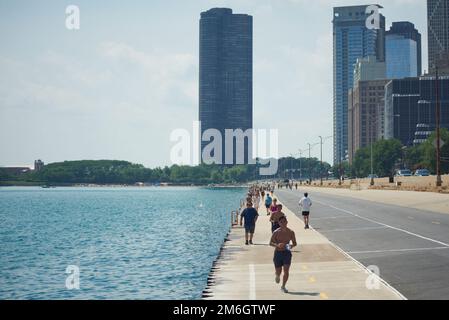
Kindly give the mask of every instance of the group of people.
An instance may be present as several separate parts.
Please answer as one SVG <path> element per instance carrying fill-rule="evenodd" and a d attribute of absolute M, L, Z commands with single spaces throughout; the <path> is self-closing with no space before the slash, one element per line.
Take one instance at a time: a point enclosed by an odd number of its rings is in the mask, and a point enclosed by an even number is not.
<path fill-rule="evenodd" d="M 263 186 L 252 186 L 249 190 L 246 202 L 246 208 L 242 211 L 240 225 L 245 227 L 245 245 L 252 245 L 255 228 L 259 215 L 259 204 L 262 200 L 265 205 L 267 216 L 270 216 L 271 228 L 272 235 L 269 244 L 275 248 L 273 260 L 275 269 L 275 281 L 278 285 L 281 281 L 281 274 L 283 273 L 281 289 L 283 292 L 288 293 L 286 286 L 289 276 L 289 271 L 292 259 L 292 249 L 297 246 L 295 232 L 288 227 L 288 221 L 286 216 L 283 212 L 283 207 L 274 196 L 274 188 Z M 306 192 L 298 203 L 300 207 L 304 219 L 305 229 L 309 229 L 309 219 L 312 202 Z"/>

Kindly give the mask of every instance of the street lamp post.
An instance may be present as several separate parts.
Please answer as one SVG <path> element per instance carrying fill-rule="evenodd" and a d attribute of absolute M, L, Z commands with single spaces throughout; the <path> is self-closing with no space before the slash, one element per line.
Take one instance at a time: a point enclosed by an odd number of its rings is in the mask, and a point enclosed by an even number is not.
<path fill-rule="evenodd" d="M 321 136 L 319 136 L 320 140 L 320 184 L 322 187 L 323 183 L 323 175 L 322 177 L 323 170 L 323 166 L 322 153 L 323 141 L 323 137 Z"/>
<path fill-rule="evenodd" d="M 400 119 L 401 115 L 399 114 L 395 114 L 394 117 L 397 118 L 397 138 L 400 142 L 401 141 L 400 134 Z"/>
<path fill-rule="evenodd" d="M 370 166 L 371 176 L 370 185 L 372 186 L 375 184 L 374 179 L 373 161 L 373 131 L 371 127 L 370 142 Z M 374 123 L 377 123 L 377 120 L 375 120 Z"/>
<path fill-rule="evenodd" d="M 293 158 L 294 158 L 293 154 L 290 154 L 291 160 L 291 167 L 290 165 L 291 169 L 290 168 L 291 175 L 290 175 L 292 182 L 293 180 Z"/>
<path fill-rule="evenodd" d="M 312 180 L 311 163 L 311 145 L 310 143 L 306 143 L 308 144 L 308 162 L 309 178 L 309 185 L 311 185 Z"/>
<path fill-rule="evenodd" d="M 436 186 L 441 188 L 442 184 L 440 165 L 440 132 L 440 106 L 439 87 L 438 66 L 436 66 L 435 71 L 436 69 L 436 74 L 435 78 L 436 84 L 435 83 L 436 99 L 436 171 L 437 177 Z"/>

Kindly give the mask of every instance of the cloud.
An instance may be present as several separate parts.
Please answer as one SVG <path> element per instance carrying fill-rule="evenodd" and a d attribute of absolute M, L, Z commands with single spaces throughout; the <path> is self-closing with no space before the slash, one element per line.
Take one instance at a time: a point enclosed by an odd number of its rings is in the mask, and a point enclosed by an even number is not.
<path fill-rule="evenodd" d="M 198 66 L 197 58 L 193 55 L 189 53 L 169 53 L 158 51 L 149 53 L 141 51 L 125 43 L 113 42 L 105 42 L 100 45 L 100 53 L 105 57 L 118 64 L 118 68 L 115 69 L 117 77 L 129 72 L 128 67 L 135 67 L 141 71 L 137 72 L 146 87 L 146 95 L 153 101 L 155 100 L 170 106 L 169 100 L 175 104 L 184 103 L 190 104 L 197 102 L 197 79 L 196 75 Z M 177 99 L 172 98 L 177 97 Z"/>

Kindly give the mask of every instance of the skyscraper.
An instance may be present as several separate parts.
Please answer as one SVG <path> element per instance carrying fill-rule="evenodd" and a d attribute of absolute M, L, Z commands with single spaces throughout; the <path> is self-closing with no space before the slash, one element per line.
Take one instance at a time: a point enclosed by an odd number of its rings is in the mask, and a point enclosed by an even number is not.
<path fill-rule="evenodd" d="M 374 56 L 367 56 L 369 57 L 357 59 L 354 70 L 354 86 L 349 90 L 348 109 L 348 159 L 350 164 L 353 161 L 356 151 L 361 148 L 366 147 L 377 141 L 381 135 L 383 123 L 384 87 L 387 82 L 386 77 L 386 63 L 377 61 Z"/>
<path fill-rule="evenodd" d="M 385 86 L 390 80 L 384 79 L 382 80 L 369 80 L 359 81 L 352 90 L 351 88 L 349 95 L 348 118 L 348 160 L 352 165 L 356 152 L 361 148 L 366 147 L 382 138 L 384 111 L 384 104 Z"/>
<path fill-rule="evenodd" d="M 449 0 L 427 0 L 428 31 L 429 68 L 430 72 L 433 73 L 435 64 L 440 60 L 441 55 L 449 53 Z M 449 55 L 447 55 L 447 56 L 449 60 Z"/>
<path fill-rule="evenodd" d="M 226 129 L 240 129 L 244 131 L 253 128 L 253 83 L 252 16 L 244 14 L 233 14 L 232 9 L 222 8 L 214 8 L 201 13 L 200 28 L 199 87 L 199 119 L 201 123 L 201 136 L 207 129 L 216 129 L 221 132 L 223 139 L 222 158 L 225 163 L 225 152 L 224 141 Z M 251 149 L 247 140 L 245 146 L 245 164 L 251 158 L 250 153 Z M 201 151 L 202 151 L 209 142 L 201 142 Z"/>
<path fill-rule="evenodd" d="M 413 145 L 416 138 L 416 132 L 418 127 L 429 128 L 433 131 L 435 127 L 436 104 L 435 97 L 435 77 L 420 77 L 391 80 L 385 87 L 385 109 L 384 113 L 385 121 L 385 139 L 397 139 L 401 141 L 403 145 L 408 146 Z M 440 97 L 440 106 L 441 110 L 440 117 L 440 124 L 442 128 L 449 128 L 449 76 L 444 76 L 439 79 Z M 429 129 L 425 129 L 422 131 L 428 131 Z"/>
<path fill-rule="evenodd" d="M 355 64 L 354 71 L 354 88 L 359 81 L 386 79 L 386 62 L 377 61 L 376 57 L 372 56 L 368 56 L 364 58 L 358 58 Z"/>
<path fill-rule="evenodd" d="M 378 28 L 368 28 L 367 23 L 370 19 L 371 13 L 367 13 L 368 5 L 359 6 L 339 7 L 334 8 L 333 27 L 334 91 L 333 111 L 334 113 L 334 165 L 346 159 L 348 147 L 348 94 L 353 85 L 354 66 L 358 58 L 373 56 L 379 61 L 385 61 L 385 16 L 379 15 L 379 24 Z"/>
<path fill-rule="evenodd" d="M 422 58 L 421 35 L 412 23 L 408 22 L 393 22 L 392 26 L 389 31 L 386 32 L 386 51 L 387 73 L 387 78 L 394 79 L 398 79 L 408 77 L 416 77 L 422 75 Z"/>

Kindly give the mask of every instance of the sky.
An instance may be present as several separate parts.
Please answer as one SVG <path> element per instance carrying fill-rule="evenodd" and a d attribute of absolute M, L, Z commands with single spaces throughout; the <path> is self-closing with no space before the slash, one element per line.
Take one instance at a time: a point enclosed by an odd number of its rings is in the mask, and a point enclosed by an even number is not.
<path fill-rule="evenodd" d="M 76 0 L 66 1 L 44 0 L 0 0 L 0 166 L 31 165 L 36 158 L 48 163 L 69 160 L 98 159 L 125 160 L 151 167 L 171 165 L 170 151 L 174 144 L 169 138 L 174 129 L 186 129 L 192 133 L 192 122 L 198 120 L 198 81 L 199 23 L 200 13 L 214 7 L 232 8 L 235 13 L 245 13 L 253 16 L 254 102 L 254 128 L 279 130 L 279 152 L 280 156 L 297 155 L 308 146 L 319 142 L 319 136 L 327 137 L 333 135 L 332 10 L 334 6 L 370 4 L 364 1 L 328 0 L 136 0 L 123 1 L 111 0 Z M 377 3 L 385 7 L 380 12 L 386 16 L 388 29 L 393 21 L 409 21 L 414 23 L 423 36 L 423 69 L 427 70 L 426 0 L 389 0 Z M 70 30 L 65 27 L 67 5 L 77 5 L 80 10 L 80 30 Z M 332 139 L 326 139 L 323 148 L 323 160 L 332 163 Z M 320 157 L 319 145 L 311 151 L 311 157 Z"/>

